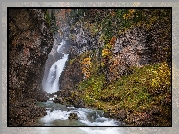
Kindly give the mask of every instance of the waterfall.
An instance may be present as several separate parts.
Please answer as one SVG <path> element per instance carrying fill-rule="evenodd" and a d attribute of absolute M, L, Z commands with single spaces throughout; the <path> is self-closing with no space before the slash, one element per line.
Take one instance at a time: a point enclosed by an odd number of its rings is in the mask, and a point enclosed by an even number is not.
<path fill-rule="evenodd" d="M 63 51 L 63 49 L 62 49 L 66 43 L 66 41 L 62 39 L 62 42 L 60 44 L 62 45 L 58 45 L 57 49 L 56 50 L 57 53 L 62 53 L 63 55 L 63 57 L 54 63 L 50 68 L 49 73 L 48 71 L 48 76 L 46 80 L 43 85 L 43 89 L 48 93 L 52 93 L 58 91 L 59 89 L 59 78 L 65 66 L 65 64 L 68 59 L 68 54 L 64 54 Z"/>
<path fill-rule="evenodd" d="M 60 42 L 61 45 L 58 45 L 57 50 L 58 53 L 62 52 L 61 51 L 62 46 L 63 46 L 67 43 L 66 42 L 63 38 L 61 44 Z"/>

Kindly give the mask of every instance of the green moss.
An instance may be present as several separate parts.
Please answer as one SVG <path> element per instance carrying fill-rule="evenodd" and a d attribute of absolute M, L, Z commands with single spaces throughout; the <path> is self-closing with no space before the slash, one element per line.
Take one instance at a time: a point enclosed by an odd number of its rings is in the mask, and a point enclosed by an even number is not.
<path fill-rule="evenodd" d="M 51 21 L 50 16 L 48 10 L 46 10 L 44 17 L 44 18 L 47 22 L 49 25 L 49 27 L 51 23 L 49 22 Z"/>
<path fill-rule="evenodd" d="M 58 29 L 56 24 L 56 20 L 54 15 L 54 11 L 52 10 L 49 11 L 48 9 L 45 11 L 44 18 L 50 27 L 52 29 L 50 30 L 52 33 L 57 32 Z"/>
<path fill-rule="evenodd" d="M 151 82 L 154 76 L 152 76 L 154 75 L 149 73 L 149 70 L 158 71 L 166 63 L 158 63 L 160 64 L 151 65 L 147 65 L 141 68 L 135 67 L 133 67 L 133 74 L 129 75 L 122 76 L 119 80 L 104 87 L 105 80 L 105 76 L 103 75 L 93 75 L 89 78 L 88 79 L 81 82 L 78 86 L 78 90 L 82 92 L 81 97 L 88 106 L 90 106 L 94 107 L 98 109 L 102 109 L 105 111 L 110 108 L 111 109 L 115 109 L 117 106 L 120 110 L 121 109 L 131 110 L 135 112 L 140 112 L 145 111 L 149 109 L 154 105 L 160 105 L 160 103 L 164 98 L 166 95 L 166 93 L 171 93 L 170 88 L 171 84 L 170 82 L 171 78 L 169 73 L 167 77 L 169 78 L 167 81 L 168 85 L 167 86 L 166 83 L 161 82 L 160 85 L 165 85 L 164 87 L 157 88 L 162 92 L 158 94 L 154 93 L 157 91 L 156 87 L 154 88 L 151 87 Z M 163 79 L 164 75 L 159 78 Z M 164 69 L 166 69 L 170 70 L 168 67 Z"/>
<path fill-rule="evenodd" d="M 80 98 L 82 98 L 86 105 L 97 109 L 101 109 L 108 112 L 108 108 L 115 112 L 120 109 L 124 109 L 127 111 L 133 111 L 134 113 L 143 112 L 149 110 L 154 106 L 158 106 L 162 112 L 168 113 L 169 107 L 163 106 L 165 105 L 161 103 L 166 99 L 166 96 L 171 96 L 171 69 L 166 62 L 159 63 L 150 65 L 146 65 L 142 67 L 129 67 L 132 72 L 130 75 L 125 75 L 108 84 L 106 79 L 107 75 L 106 70 L 109 66 L 106 65 L 104 58 L 108 57 L 110 60 L 110 50 L 113 48 L 110 42 L 113 37 L 122 33 L 131 28 L 138 27 L 142 27 L 149 31 L 153 28 L 153 25 L 157 24 L 161 24 L 165 23 L 167 27 L 158 32 L 162 32 L 166 38 L 170 30 L 170 20 L 171 10 L 161 10 L 157 9 L 147 10 L 142 10 L 138 9 L 132 10 L 124 9 L 122 10 L 113 10 L 113 14 L 108 14 L 103 18 L 99 21 L 93 23 L 89 26 L 89 22 L 87 22 L 85 27 L 89 27 L 92 35 L 96 34 L 98 31 L 102 31 L 100 35 L 99 40 L 103 42 L 105 46 L 97 48 L 99 49 L 97 56 L 95 52 L 87 52 L 80 55 L 77 58 L 81 64 L 84 59 L 89 57 L 91 58 L 90 77 L 79 83 L 77 87 L 77 93 Z M 165 46 L 167 47 L 163 47 L 163 51 L 168 51 L 169 47 Z M 95 18 L 100 16 L 98 14 Z M 73 62 L 74 58 L 70 61 Z"/>
<path fill-rule="evenodd" d="M 131 111 L 136 114 L 142 112 L 150 111 L 153 106 L 157 106 L 160 110 L 165 116 L 165 120 L 162 114 L 159 118 L 162 120 L 161 124 L 165 122 L 170 116 L 170 105 L 163 103 L 167 96 L 171 96 L 171 68 L 164 62 L 151 65 L 146 65 L 142 67 L 131 67 L 132 74 L 123 76 L 119 79 L 111 83 L 106 84 L 106 78 L 104 74 L 99 72 L 100 67 L 100 63 L 95 56 L 91 58 L 92 65 L 90 77 L 80 82 L 76 88 L 77 90 L 73 91 L 71 98 L 75 101 L 75 97 L 80 98 L 84 101 L 86 106 L 92 108 L 110 112 L 112 114 L 117 113 L 119 109 L 123 109 L 126 111 Z M 86 53 L 78 57 L 78 59 L 84 59 L 88 54 L 88 57 L 90 53 Z M 152 85 L 152 80 L 158 77 L 157 84 Z M 167 102 L 171 104 L 171 100 Z"/>
<path fill-rule="evenodd" d="M 75 58 L 69 60 L 69 64 L 71 64 L 77 59 Z"/>

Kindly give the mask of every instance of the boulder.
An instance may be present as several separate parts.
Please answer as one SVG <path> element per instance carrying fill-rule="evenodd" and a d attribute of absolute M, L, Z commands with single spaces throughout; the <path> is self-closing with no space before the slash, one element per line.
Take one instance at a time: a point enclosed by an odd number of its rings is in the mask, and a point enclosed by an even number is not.
<path fill-rule="evenodd" d="M 54 98 L 53 102 L 56 103 L 58 103 L 63 104 L 64 102 L 63 98 L 61 97 L 57 97 L 59 98 Z"/>
<path fill-rule="evenodd" d="M 71 120 L 73 119 L 78 120 L 79 118 L 77 114 L 78 113 L 70 113 L 69 117 L 67 118 Z"/>

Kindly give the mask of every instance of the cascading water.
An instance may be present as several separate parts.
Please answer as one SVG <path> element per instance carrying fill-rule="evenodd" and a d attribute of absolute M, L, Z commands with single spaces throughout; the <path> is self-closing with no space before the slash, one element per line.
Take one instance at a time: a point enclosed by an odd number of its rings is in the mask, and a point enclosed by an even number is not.
<path fill-rule="evenodd" d="M 57 104 L 52 101 L 58 96 L 54 94 L 54 98 L 49 99 L 47 102 L 39 102 L 39 104 L 46 108 L 47 114 L 47 115 L 39 119 L 38 122 L 40 126 L 120 126 L 124 125 L 124 124 L 116 120 L 108 118 L 104 118 L 103 111 L 94 110 L 86 108 L 84 108 L 66 107 L 66 105 Z M 55 39 L 54 47 L 49 55 L 49 59 L 46 63 L 46 67 L 44 75 L 44 78 L 42 82 L 43 89 L 48 93 L 54 93 L 58 91 L 59 89 L 59 78 L 65 66 L 65 64 L 68 59 L 68 42 L 62 39 L 63 40 L 59 42 L 60 37 L 56 38 Z M 78 117 L 78 120 L 73 120 L 69 119 L 69 117 L 71 113 L 76 113 Z"/>
<path fill-rule="evenodd" d="M 64 105 L 54 103 L 53 101 L 56 96 L 55 94 L 53 99 L 52 97 L 46 102 L 40 102 L 41 105 L 46 108 L 47 114 L 47 115 L 39 119 L 39 125 L 46 126 L 122 126 L 121 122 L 118 121 L 113 119 L 105 118 L 102 111 L 99 111 L 86 108 L 81 108 L 67 107 Z M 55 42 L 55 44 L 51 54 L 53 58 L 57 55 L 55 54 L 59 54 L 62 56 L 56 58 L 56 59 L 60 59 L 50 64 L 48 73 L 44 79 L 42 83 L 44 90 L 49 93 L 53 93 L 59 90 L 59 78 L 65 66 L 66 61 L 68 60 L 68 55 L 66 51 L 65 53 L 65 48 L 68 48 L 67 45 L 66 41 L 62 39 L 61 43 Z M 68 119 L 70 113 L 76 113 L 79 118 L 78 120 L 72 120 Z M 56 45 L 59 44 L 61 45 Z"/>
<path fill-rule="evenodd" d="M 99 110 L 94 110 L 87 108 L 83 108 L 67 107 L 64 105 L 59 104 L 57 103 L 53 103 L 53 99 L 46 102 L 41 102 L 37 103 L 39 104 L 47 109 L 47 115 L 39 119 L 39 124 L 37 125 L 48 126 L 120 126 L 125 125 L 115 119 L 105 118 L 103 114 L 104 114 L 103 111 Z M 76 113 L 78 117 L 78 120 L 71 120 L 68 118 L 70 114 L 71 113 Z"/>
<path fill-rule="evenodd" d="M 56 50 L 57 53 L 61 53 L 65 56 L 61 57 L 63 58 L 57 61 L 51 66 L 49 71 L 48 76 L 44 84 L 41 85 L 43 85 L 43 89 L 48 93 L 52 93 L 58 91 L 59 89 L 59 78 L 64 68 L 65 64 L 68 59 L 68 54 L 63 53 L 62 47 L 63 49 L 64 45 L 65 47 L 66 41 L 62 39 L 62 42 L 58 46 Z"/>

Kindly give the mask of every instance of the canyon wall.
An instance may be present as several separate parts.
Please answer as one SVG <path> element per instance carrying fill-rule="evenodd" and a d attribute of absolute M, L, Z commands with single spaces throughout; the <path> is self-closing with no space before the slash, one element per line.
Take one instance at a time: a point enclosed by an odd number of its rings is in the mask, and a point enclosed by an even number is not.
<path fill-rule="evenodd" d="M 53 46 L 53 36 L 49 29 L 49 25 L 45 22 L 44 17 L 45 12 L 43 10 L 29 9 L 9 9 L 9 39 L 8 48 L 9 64 L 8 62 L 9 68 L 9 90 L 10 100 L 19 100 L 27 98 L 34 98 L 38 99 L 40 94 L 39 94 L 42 90 L 41 84 L 43 76 L 44 68 L 45 63 L 50 52 Z"/>
<path fill-rule="evenodd" d="M 8 119 L 9 117 L 8 124 L 10 126 L 30 126 L 35 122 L 35 118 L 46 115 L 45 109 L 35 105 L 36 101 L 47 101 L 46 93 L 42 89 L 42 82 L 45 65 L 45 63 L 51 50 L 53 46 L 53 35 L 50 31 L 50 27 L 49 26 L 44 19 L 45 11 L 40 9 L 8 9 L 8 34 L 9 32 L 8 39 L 8 70 L 8 88 L 7 88 L 9 96 L 9 114 Z"/>

